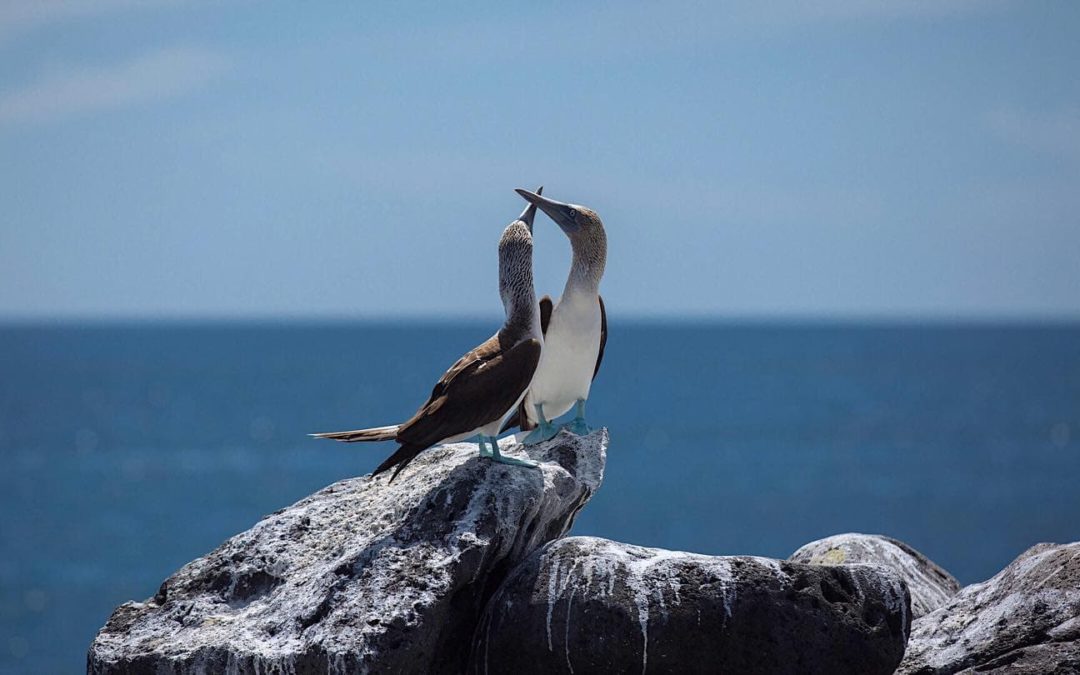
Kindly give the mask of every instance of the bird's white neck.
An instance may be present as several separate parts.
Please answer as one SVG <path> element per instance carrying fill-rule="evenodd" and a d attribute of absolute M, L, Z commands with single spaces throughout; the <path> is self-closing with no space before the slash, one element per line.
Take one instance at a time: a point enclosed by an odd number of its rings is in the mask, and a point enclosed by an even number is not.
<path fill-rule="evenodd" d="M 575 248 L 569 274 L 563 292 L 563 298 L 575 296 L 593 297 L 597 295 L 599 290 L 599 283 L 603 273 L 604 262 L 581 252 Z"/>

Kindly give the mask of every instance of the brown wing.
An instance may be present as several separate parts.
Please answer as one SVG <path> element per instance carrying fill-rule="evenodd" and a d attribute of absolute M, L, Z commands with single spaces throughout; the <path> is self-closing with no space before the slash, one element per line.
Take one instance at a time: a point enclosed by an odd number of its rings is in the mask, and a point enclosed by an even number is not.
<path fill-rule="evenodd" d="M 598 296 L 601 314 L 601 334 L 598 354 L 594 370 L 593 378 L 594 380 L 599 370 L 604 354 L 607 338 L 607 325 L 606 308 L 602 296 Z"/>
<path fill-rule="evenodd" d="M 460 365 L 456 364 L 436 386 L 431 399 L 409 420 L 401 425 L 396 439 L 403 444 L 427 447 L 449 437 L 468 432 L 500 418 L 524 392 L 533 377 L 541 352 L 541 343 L 535 339 L 523 341 L 508 350 L 502 350 L 496 336 L 475 350 L 476 357 Z"/>
<path fill-rule="evenodd" d="M 417 414 L 433 403 L 436 399 L 444 393 L 450 382 L 468 368 L 475 367 L 478 363 L 492 358 L 500 352 L 500 346 L 496 335 L 465 354 L 451 366 L 434 386 L 428 401 L 418 410 Z"/>

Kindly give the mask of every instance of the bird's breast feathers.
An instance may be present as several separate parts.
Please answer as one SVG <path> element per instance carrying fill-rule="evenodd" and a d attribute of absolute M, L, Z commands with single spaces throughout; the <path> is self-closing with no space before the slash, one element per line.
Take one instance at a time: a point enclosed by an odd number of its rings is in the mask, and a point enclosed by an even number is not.
<path fill-rule="evenodd" d="M 546 401 L 554 407 L 553 414 L 558 410 L 566 411 L 576 399 L 588 397 L 601 339 L 601 320 L 598 300 L 594 310 L 584 303 L 572 303 L 561 302 L 554 310 L 544 338 L 544 345 L 537 371 L 532 383 L 530 396 L 533 401 Z"/>

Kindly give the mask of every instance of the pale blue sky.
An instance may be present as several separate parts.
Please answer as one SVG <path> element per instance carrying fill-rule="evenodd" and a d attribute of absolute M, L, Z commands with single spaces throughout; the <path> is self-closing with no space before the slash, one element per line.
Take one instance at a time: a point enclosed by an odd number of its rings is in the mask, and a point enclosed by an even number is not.
<path fill-rule="evenodd" d="M 494 248 L 501 229 L 523 206 L 511 189 L 544 183 L 550 196 L 595 207 L 609 228 L 610 260 L 602 291 L 618 316 L 1080 318 L 1080 4 L 1074 0 L 855 0 L 632 3 L 502 3 L 463 9 L 455 3 L 320 3 L 109 0 L 6 0 L 0 4 L 0 317 L 242 317 L 493 316 L 500 312 Z M 540 217 L 536 260 L 540 291 L 558 293 L 565 277 L 569 245 L 554 225 Z"/>

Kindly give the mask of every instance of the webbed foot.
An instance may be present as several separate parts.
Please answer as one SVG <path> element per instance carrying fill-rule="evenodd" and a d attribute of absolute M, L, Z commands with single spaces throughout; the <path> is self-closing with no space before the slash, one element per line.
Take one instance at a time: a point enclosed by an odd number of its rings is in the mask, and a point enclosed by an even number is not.
<path fill-rule="evenodd" d="M 553 438 L 558 433 L 559 428 L 548 421 L 543 412 L 543 408 L 542 404 L 535 404 L 535 408 L 538 420 L 538 426 L 523 438 L 523 444 L 528 446 L 535 445 Z"/>
<path fill-rule="evenodd" d="M 581 418 L 575 418 L 572 420 L 561 427 L 578 436 L 584 436 L 589 434 L 592 430 L 590 426 Z"/>
<path fill-rule="evenodd" d="M 592 430 L 585 421 L 585 399 L 579 399 L 576 403 L 574 419 L 562 426 L 573 434 L 580 436 L 588 435 Z"/>
<path fill-rule="evenodd" d="M 526 435 L 522 442 L 524 445 L 531 446 L 551 439 L 558 433 L 559 428 L 549 423 L 544 423 L 539 426 Z"/>
<path fill-rule="evenodd" d="M 479 456 L 485 458 L 493 457 L 493 451 L 486 446 L 487 442 L 484 436 L 481 435 L 474 438 L 477 443 L 479 450 Z M 497 440 L 496 442 L 496 448 L 497 446 Z"/>
<path fill-rule="evenodd" d="M 530 468 L 539 468 L 540 464 L 536 461 L 525 459 L 521 459 L 501 454 L 497 441 L 493 436 L 490 440 L 492 449 L 491 455 L 486 455 L 496 462 L 508 465 L 525 467 Z"/>

